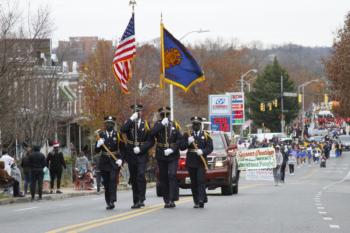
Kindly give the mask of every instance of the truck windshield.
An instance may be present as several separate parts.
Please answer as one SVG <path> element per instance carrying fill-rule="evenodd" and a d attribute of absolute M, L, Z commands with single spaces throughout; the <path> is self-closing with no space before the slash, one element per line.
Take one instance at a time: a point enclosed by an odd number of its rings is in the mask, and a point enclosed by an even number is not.
<path fill-rule="evenodd" d="M 225 150 L 225 148 L 222 138 L 220 134 L 214 133 L 215 134 L 211 134 L 211 138 L 212 136 L 214 150 Z"/>

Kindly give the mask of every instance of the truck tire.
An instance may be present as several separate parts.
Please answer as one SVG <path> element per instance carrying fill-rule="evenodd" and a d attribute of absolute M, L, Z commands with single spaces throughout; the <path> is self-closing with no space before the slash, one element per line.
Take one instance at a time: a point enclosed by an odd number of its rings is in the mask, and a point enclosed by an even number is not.
<path fill-rule="evenodd" d="M 235 186 L 233 186 L 233 194 L 238 194 L 238 188 L 239 186 L 237 182 Z"/>
<path fill-rule="evenodd" d="M 162 194 L 160 184 L 157 184 L 156 187 L 156 193 L 157 197 L 162 197 Z"/>
<path fill-rule="evenodd" d="M 232 174 L 228 177 L 230 177 L 230 180 L 228 185 L 226 186 L 222 186 L 221 189 L 221 194 L 227 196 L 229 196 L 233 194 L 233 187 L 232 178 Z M 232 170 L 231 171 L 232 173 Z"/>

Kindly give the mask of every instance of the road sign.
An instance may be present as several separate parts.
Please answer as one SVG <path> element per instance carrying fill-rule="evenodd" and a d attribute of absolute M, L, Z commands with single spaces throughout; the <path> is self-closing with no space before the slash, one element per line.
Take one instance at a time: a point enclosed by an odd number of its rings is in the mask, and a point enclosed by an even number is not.
<path fill-rule="evenodd" d="M 229 95 L 209 95 L 209 115 L 227 115 L 231 114 L 230 97 Z"/>
<path fill-rule="evenodd" d="M 242 125 L 245 123 L 244 104 L 244 93 L 240 92 L 233 92 L 235 93 L 230 93 L 231 97 L 232 116 L 232 122 L 231 120 L 232 125 Z"/>
<path fill-rule="evenodd" d="M 285 97 L 296 97 L 299 95 L 296 93 L 288 92 L 284 92 L 283 95 Z"/>

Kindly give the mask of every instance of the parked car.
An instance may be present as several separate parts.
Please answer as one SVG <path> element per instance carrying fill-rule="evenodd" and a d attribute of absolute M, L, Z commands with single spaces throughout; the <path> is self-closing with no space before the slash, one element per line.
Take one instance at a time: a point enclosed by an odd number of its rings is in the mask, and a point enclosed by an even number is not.
<path fill-rule="evenodd" d="M 239 179 L 239 173 L 237 161 L 235 156 L 237 145 L 230 145 L 230 141 L 229 137 L 222 132 L 210 132 L 213 142 L 214 149 L 212 153 L 207 156 L 208 168 L 206 172 L 206 179 L 207 189 L 212 190 L 217 188 L 221 188 L 221 195 L 230 195 L 238 193 Z M 181 151 L 178 166 L 177 175 L 176 175 L 178 183 L 179 188 L 186 189 L 190 188 L 190 179 L 189 174 L 186 167 L 186 151 Z M 157 184 L 156 188 L 157 192 L 157 196 L 161 196 L 161 191 L 159 181 L 157 178 Z M 158 178 L 158 172 L 157 175 Z"/>
<path fill-rule="evenodd" d="M 350 136 L 348 135 L 340 135 L 338 138 L 340 144 L 341 144 L 343 151 L 350 151 Z"/>

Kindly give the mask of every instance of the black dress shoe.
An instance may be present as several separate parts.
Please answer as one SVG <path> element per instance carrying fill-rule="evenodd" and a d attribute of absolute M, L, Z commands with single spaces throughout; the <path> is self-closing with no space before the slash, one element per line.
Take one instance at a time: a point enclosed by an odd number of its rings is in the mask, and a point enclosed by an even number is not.
<path fill-rule="evenodd" d="M 199 202 L 199 208 L 204 208 L 204 203 L 203 202 Z"/>
<path fill-rule="evenodd" d="M 133 205 L 132 204 L 131 209 L 137 209 L 141 207 L 138 203 Z"/>
<path fill-rule="evenodd" d="M 198 203 L 194 203 L 196 204 L 192 207 L 195 208 L 199 208 L 199 204 Z"/>
<path fill-rule="evenodd" d="M 167 202 L 164 206 L 164 208 L 171 208 L 170 204 L 168 203 Z"/>
<path fill-rule="evenodd" d="M 169 206 L 170 204 L 170 208 L 175 208 L 176 206 L 174 202 L 170 202 Z"/>
<path fill-rule="evenodd" d="M 145 206 L 144 202 L 139 202 L 138 206 L 139 205 L 141 207 L 145 207 Z"/>
<path fill-rule="evenodd" d="M 112 202 L 108 204 L 106 208 L 107 210 L 111 210 L 115 208 L 115 206 L 113 202 Z"/>

